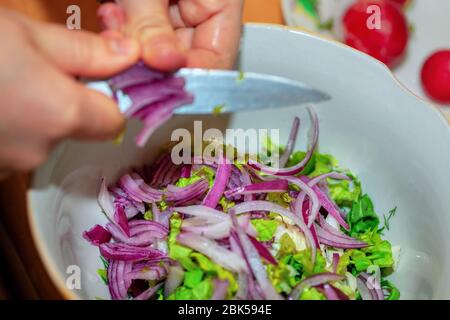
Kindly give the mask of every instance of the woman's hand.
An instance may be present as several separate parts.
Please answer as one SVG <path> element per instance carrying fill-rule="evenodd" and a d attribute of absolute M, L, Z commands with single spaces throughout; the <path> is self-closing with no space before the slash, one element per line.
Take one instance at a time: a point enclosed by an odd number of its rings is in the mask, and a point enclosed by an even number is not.
<path fill-rule="evenodd" d="M 121 32 L 140 41 L 142 48 L 142 58 L 150 67 L 165 71 L 171 71 L 184 66 L 208 68 L 232 68 L 237 56 L 241 32 L 241 20 L 243 0 L 179 0 L 175 1 L 163 0 L 117 0 L 116 3 L 107 3 L 101 6 L 98 12 L 99 17 L 106 29 Z"/>
<path fill-rule="evenodd" d="M 124 120 L 116 105 L 112 100 L 101 94 L 88 89 L 83 85 L 75 80 L 73 76 L 102 77 L 110 76 L 135 63 L 139 58 L 139 45 L 137 41 L 125 38 L 120 34 L 110 31 L 101 36 L 79 31 L 70 31 L 61 26 L 35 22 L 8 10 L 0 9 L 0 36 L 2 43 L 0 51 L 0 174 L 9 171 L 26 171 L 34 169 L 44 162 L 52 147 L 63 139 L 70 138 L 94 140 L 113 138 L 122 130 Z"/>

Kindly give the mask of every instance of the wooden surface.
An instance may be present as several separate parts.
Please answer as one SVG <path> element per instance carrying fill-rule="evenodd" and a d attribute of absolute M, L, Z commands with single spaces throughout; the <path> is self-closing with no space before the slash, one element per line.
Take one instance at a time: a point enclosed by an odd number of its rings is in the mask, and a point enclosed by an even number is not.
<path fill-rule="evenodd" d="M 13 298 L 38 299 L 56 299 L 61 298 L 56 289 L 50 281 L 43 265 L 39 258 L 30 233 L 26 211 L 26 203 L 25 194 L 27 186 L 27 178 L 22 175 L 15 175 L 0 183 L 0 299 Z M 82 28 L 90 30 L 98 30 L 96 19 L 96 5 L 95 0 L 0 0 L 0 5 L 19 11 L 35 19 L 61 23 L 65 23 L 67 6 L 73 4 L 80 5 L 82 14 Z M 244 17 L 244 22 L 255 22 L 282 23 L 282 19 L 279 0 L 245 0 Z"/>

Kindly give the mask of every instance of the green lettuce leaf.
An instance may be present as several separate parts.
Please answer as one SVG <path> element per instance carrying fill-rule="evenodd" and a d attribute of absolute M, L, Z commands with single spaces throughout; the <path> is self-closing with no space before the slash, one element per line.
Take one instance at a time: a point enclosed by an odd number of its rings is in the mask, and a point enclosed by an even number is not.
<path fill-rule="evenodd" d="M 358 179 L 352 175 L 348 174 L 352 179 L 353 181 L 328 179 L 328 183 L 330 196 L 336 203 L 339 207 L 351 207 L 354 202 L 358 201 L 361 195 L 362 190 L 361 189 L 361 185 Z"/>
<path fill-rule="evenodd" d="M 258 235 L 257 238 L 260 241 L 269 241 L 273 238 L 277 228 L 279 224 L 279 222 L 275 220 L 256 219 L 252 219 L 251 222 L 255 229 Z"/>
<path fill-rule="evenodd" d="M 290 293 L 293 288 L 304 278 L 314 274 L 324 272 L 326 264 L 325 258 L 318 252 L 316 260 L 314 267 L 311 262 L 311 254 L 310 250 L 304 250 L 292 255 L 292 254 L 285 255 L 284 257 L 278 258 L 278 265 L 268 265 L 267 268 L 269 278 L 278 292 Z"/>
<path fill-rule="evenodd" d="M 382 239 L 379 233 L 375 229 L 358 236 L 360 239 L 368 243 L 368 247 L 360 249 L 352 249 L 347 251 L 342 255 L 338 264 L 337 273 L 340 274 L 345 274 L 345 271 L 349 271 L 355 274 L 365 271 L 370 265 L 376 265 L 382 269 L 389 269 L 393 267 L 394 261 L 392 254 L 392 248 L 390 242 Z"/>
<path fill-rule="evenodd" d="M 202 282 L 204 274 L 202 270 L 199 268 L 198 268 L 185 272 L 184 277 L 184 285 L 189 288 L 194 288 Z"/>
<path fill-rule="evenodd" d="M 389 296 L 384 299 L 386 300 L 399 300 L 400 298 L 400 292 L 390 281 L 386 280 L 382 280 L 381 283 L 381 287 L 389 292 Z"/>
<path fill-rule="evenodd" d="M 296 252 L 296 247 L 295 243 L 289 235 L 288 233 L 284 233 L 281 237 L 279 241 L 280 247 L 277 253 L 277 257 L 281 257 L 289 255 L 294 255 Z"/>
<path fill-rule="evenodd" d="M 321 293 L 321 292 L 314 288 L 311 287 L 309 288 L 304 289 L 299 299 L 302 300 L 327 300 L 324 294 Z"/>
<path fill-rule="evenodd" d="M 377 230 L 380 221 L 378 217 L 374 210 L 374 207 L 372 202 L 368 195 L 363 195 L 358 201 L 354 202 L 352 207 L 350 211 L 347 216 L 347 221 L 350 227 L 350 235 L 353 237 L 357 237 L 359 234 L 367 232 L 371 230 Z"/>
<path fill-rule="evenodd" d="M 181 178 L 176 182 L 176 186 L 181 187 L 181 188 L 186 187 L 195 183 L 196 182 L 201 179 L 201 177 L 195 174 L 194 174 L 190 176 L 192 177 L 186 178 Z"/>

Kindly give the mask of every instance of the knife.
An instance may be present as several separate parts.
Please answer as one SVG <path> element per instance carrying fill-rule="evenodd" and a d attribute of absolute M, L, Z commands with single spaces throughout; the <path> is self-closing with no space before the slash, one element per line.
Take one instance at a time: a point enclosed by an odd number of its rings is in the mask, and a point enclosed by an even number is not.
<path fill-rule="evenodd" d="M 186 79 L 186 90 L 194 95 L 195 100 L 192 104 L 184 106 L 175 110 L 175 114 L 211 114 L 219 107 L 221 113 L 227 113 L 265 109 L 270 109 L 323 102 L 332 99 L 329 95 L 299 82 L 278 76 L 247 72 L 243 73 L 238 71 L 214 70 L 182 68 L 175 75 Z M 88 86 L 111 97 L 113 93 L 107 81 L 87 82 Z M 116 95 L 120 111 L 125 112 L 133 103 L 127 95 L 120 91 Z"/>

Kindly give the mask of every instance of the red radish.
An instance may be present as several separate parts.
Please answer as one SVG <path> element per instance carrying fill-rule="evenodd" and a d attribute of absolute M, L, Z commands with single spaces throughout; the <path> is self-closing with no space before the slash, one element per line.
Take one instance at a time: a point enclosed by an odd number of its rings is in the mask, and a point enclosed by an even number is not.
<path fill-rule="evenodd" d="M 427 95 L 438 102 L 446 104 L 450 104 L 450 49 L 444 50 L 437 51 L 430 56 L 423 65 L 421 74 L 422 84 Z"/>
<path fill-rule="evenodd" d="M 359 0 L 348 8 L 343 18 L 344 39 L 345 43 L 357 49 L 370 55 L 386 64 L 390 67 L 394 67 L 400 62 L 406 51 L 409 36 L 407 21 L 399 6 L 388 1 L 378 0 Z"/>

